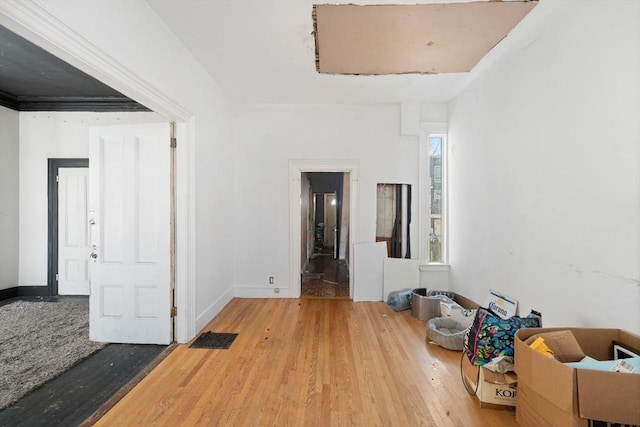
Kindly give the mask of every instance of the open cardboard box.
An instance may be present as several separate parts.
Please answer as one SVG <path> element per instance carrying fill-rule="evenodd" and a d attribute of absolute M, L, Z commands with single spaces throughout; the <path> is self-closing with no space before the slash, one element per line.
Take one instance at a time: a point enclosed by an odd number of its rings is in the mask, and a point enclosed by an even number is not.
<path fill-rule="evenodd" d="M 521 426 L 537 426 L 587 427 L 589 420 L 595 420 L 621 424 L 640 425 L 640 375 L 634 374 L 578 369 L 563 364 L 578 361 L 587 355 L 597 360 L 611 360 L 612 343 L 616 341 L 633 348 L 640 348 L 640 336 L 618 329 L 572 328 L 525 328 L 518 331 L 515 336 L 515 370 L 518 376 L 518 387 L 516 419 Z M 546 356 L 530 348 L 529 344 L 538 336 L 542 336 L 555 355 L 555 359 Z"/>
<path fill-rule="evenodd" d="M 476 390 L 476 395 L 479 400 L 481 408 L 514 410 L 516 405 L 517 384 L 517 376 L 512 372 L 503 374 L 494 372 L 484 367 L 476 366 L 472 365 L 467 356 L 463 354 L 462 369 L 467 386 L 471 390 Z"/>
<path fill-rule="evenodd" d="M 469 326 L 472 322 L 475 316 L 475 313 L 479 305 L 473 301 L 459 294 L 455 293 L 455 302 L 450 302 L 440 301 L 440 315 L 443 317 L 450 317 L 457 321 L 464 326 Z"/>

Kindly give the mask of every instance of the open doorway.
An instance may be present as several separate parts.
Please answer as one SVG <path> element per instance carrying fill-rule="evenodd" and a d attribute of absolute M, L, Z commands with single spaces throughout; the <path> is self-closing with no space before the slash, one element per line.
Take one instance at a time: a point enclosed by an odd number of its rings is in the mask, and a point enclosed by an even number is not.
<path fill-rule="evenodd" d="M 353 283 L 353 258 L 352 243 L 357 241 L 357 211 L 359 168 L 358 162 L 353 160 L 328 160 L 309 159 L 305 160 L 290 160 L 290 270 L 291 296 L 296 298 L 301 296 L 301 290 L 302 274 L 307 261 L 313 252 L 311 247 L 313 240 L 309 231 L 311 222 L 312 191 L 308 173 L 319 173 L 324 172 L 341 174 L 343 183 L 340 219 L 342 225 L 339 234 L 338 258 L 346 261 L 349 274 L 349 298 L 353 298 L 355 290 Z"/>
<path fill-rule="evenodd" d="M 21 188 L 42 188 L 43 177 L 48 180 L 48 199 L 43 198 L 40 191 L 28 192 L 35 205 L 49 204 L 47 224 L 49 231 L 41 230 L 38 223 L 27 233 L 21 233 L 20 251 L 33 247 L 40 248 L 46 245 L 48 253 L 46 271 L 42 261 L 36 261 L 32 280 L 37 286 L 16 286 L 18 296 L 29 291 L 34 294 L 46 296 L 69 295 L 90 295 L 90 299 L 103 295 L 103 292 L 92 292 L 87 289 L 93 281 L 88 280 L 90 270 L 87 266 L 90 257 L 95 260 L 94 256 L 113 255 L 113 249 L 120 246 L 113 244 L 97 254 L 93 245 L 88 244 L 92 233 L 88 230 L 87 212 L 87 182 L 97 182 L 96 178 L 88 181 L 85 176 L 94 164 L 86 159 L 89 141 L 84 139 L 86 128 L 96 124 L 110 126 L 112 119 L 117 121 L 120 127 L 126 123 L 111 117 L 117 114 L 151 114 L 149 109 L 135 102 L 101 82 L 75 69 L 74 65 L 90 65 L 85 61 L 75 56 L 67 63 L 54 56 L 47 49 L 58 46 L 65 46 L 69 43 L 76 47 L 88 47 L 87 51 L 96 51 L 89 43 L 54 38 L 40 47 L 30 43 L 28 38 L 18 36 L 31 29 L 28 25 L 15 25 L 16 35 L 7 30 L 1 34 L 11 34 L 11 40 L 20 39 L 19 46 L 24 49 L 10 49 L 14 61 L 25 56 L 34 55 L 44 60 L 31 62 L 25 70 L 32 71 L 28 76 L 39 75 L 40 68 L 32 69 L 37 65 L 57 72 L 45 73 L 48 79 L 59 78 L 62 82 L 55 80 L 56 91 L 52 92 L 47 104 L 29 104 L 22 102 L 23 86 L 12 87 L 11 95 L 18 99 L 8 107 L 17 111 L 34 111 L 33 117 L 29 116 L 29 123 L 38 122 L 38 112 L 45 111 L 52 116 L 44 118 L 30 134 L 34 139 L 30 146 L 36 154 L 20 158 L 20 169 L 24 171 L 38 160 L 52 160 L 48 176 L 40 169 L 34 168 L 34 174 L 28 174 L 29 180 L 20 180 Z M 180 136 L 173 134 L 173 141 L 181 140 L 181 150 L 176 149 L 173 142 L 171 149 L 172 156 L 177 152 L 182 161 L 165 162 L 146 155 L 146 150 L 151 143 L 145 139 L 138 139 L 135 157 L 130 155 L 119 164 L 129 170 L 132 159 L 141 160 L 135 166 L 135 180 L 128 181 L 141 182 L 140 176 L 149 176 L 157 165 L 163 165 L 162 175 L 172 182 L 178 181 L 175 176 L 171 177 L 165 166 L 181 164 L 175 171 L 184 178 L 189 172 L 190 162 L 185 162 L 185 156 L 192 147 L 191 137 L 182 139 L 188 133 L 187 113 L 161 94 L 151 90 L 139 91 L 134 89 L 144 87 L 144 81 L 130 73 L 120 73 L 119 64 L 101 60 L 100 68 L 104 73 L 119 78 L 106 78 L 107 82 L 121 83 L 121 79 L 127 79 L 128 85 L 120 85 L 147 105 L 158 106 L 157 100 L 162 98 L 164 106 L 158 114 L 167 127 L 170 119 L 180 120 L 176 130 Z M 135 310 L 126 310 L 142 318 L 162 317 L 163 324 L 175 321 L 177 326 L 181 326 L 181 335 L 187 335 L 194 322 L 177 322 L 175 311 L 170 307 L 177 298 L 172 297 L 179 292 L 188 298 L 181 298 L 184 304 L 191 305 L 189 282 L 185 288 L 176 286 L 174 293 L 168 288 L 159 298 L 151 294 L 155 285 L 143 284 L 137 279 L 133 297 L 145 302 L 145 309 L 140 302 Z M 178 270 L 174 264 L 178 262 L 176 246 L 186 244 L 192 231 L 185 232 L 191 218 L 184 216 L 180 224 L 173 220 L 163 220 L 160 224 L 171 224 L 174 238 L 170 246 L 160 251 L 170 261 L 163 264 L 163 277 L 154 279 L 163 286 L 176 284 L 177 280 L 170 280 Z M 145 247 L 155 248 L 154 240 L 157 234 L 143 229 L 149 224 L 156 224 L 143 216 L 133 221 L 121 221 L 111 214 L 107 219 L 111 218 L 109 229 L 101 233 L 100 237 L 121 236 L 142 236 Z M 163 328 L 162 339 L 148 338 L 150 334 L 145 330 L 145 339 L 130 338 L 131 323 L 127 322 L 118 329 L 125 338 L 102 339 L 102 341 L 119 342 L 152 342 L 164 343 L 173 340 L 171 333 L 164 333 L 171 328 Z M 60 121 L 63 125 L 47 135 L 58 136 L 69 128 L 76 132 L 64 133 L 63 143 L 58 145 L 50 142 L 52 138 L 34 138 L 38 133 L 47 134 L 42 130 L 63 115 Z M 143 201 L 142 207 L 151 206 L 147 199 L 151 193 L 145 190 L 121 203 L 125 208 L 134 205 L 131 201 Z M 184 210 L 185 200 L 182 196 L 179 200 L 169 200 L 162 212 L 171 213 L 179 209 Z M 109 301 L 120 307 L 119 301 L 129 301 L 134 300 L 124 293 L 130 290 L 125 289 L 117 295 L 113 292 L 106 296 Z M 115 224 L 135 225 L 137 233 L 117 233 Z M 43 209 L 30 209 L 21 196 L 21 213 L 31 211 L 41 213 Z M 182 311 L 182 319 L 191 320 L 193 312 L 189 306 Z M 113 319 L 120 313 L 103 311 L 99 312 L 101 317 Z M 190 259 L 180 257 L 181 265 L 190 264 L 183 271 L 191 270 L 192 264 Z M 141 256 L 140 246 L 133 251 L 128 248 L 122 253 Z M 170 138 L 168 133 L 162 140 L 162 146 L 169 150 Z M 108 175 L 111 183 L 121 175 L 116 171 Z M 40 141 L 49 142 L 51 146 L 39 151 Z M 72 78 L 91 83 L 68 85 L 62 83 L 75 82 Z M 26 146 L 24 134 L 21 130 L 20 137 L 21 150 Z M 163 194 L 173 194 L 186 187 L 176 185 L 173 193 L 167 190 Z M 84 93 L 66 92 L 78 87 L 83 88 Z M 139 263 L 150 263 L 149 259 L 140 259 Z M 39 285 L 43 280 L 46 273 L 46 286 Z M 111 207 L 119 207 L 118 203 L 107 203 Z M 30 88 L 41 87 L 31 83 Z M 87 117 L 96 118 L 89 123 Z M 94 241 L 99 233 L 93 233 Z M 156 184 L 158 180 L 152 180 L 151 184 Z M 97 323 L 92 321 L 91 328 Z M 57 160 L 56 156 L 65 156 Z M 183 178 L 182 183 L 189 181 Z M 143 277 L 153 277 L 148 274 Z M 166 187 L 170 188 L 168 181 Z M 91 245 L 92 252 L 88 250 Z"/>
<path fill-rule="evenodd" d="M 301 179 L 302 208 L 301 217 L 301 297 L 326 298 L 349 298 L 350 294 L 348 257 L 349 225 L 349 172 L 303 172 Z"/>
<path fill-rule="evenodd" d="M 89 158 L 71 159 L 53 159 L 49 158 L 48 163 L 48 251 L 47 285 L 49 296 L 66 295 L 89 295 L 89 282 L 88 273 L 89 251 L 87 215 L 88 179 Z"/>

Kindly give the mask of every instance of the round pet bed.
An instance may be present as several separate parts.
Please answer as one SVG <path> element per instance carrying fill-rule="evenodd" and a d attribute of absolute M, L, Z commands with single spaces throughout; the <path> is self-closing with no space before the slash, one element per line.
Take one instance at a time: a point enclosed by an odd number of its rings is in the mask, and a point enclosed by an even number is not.
<path fill-rule="evenodd" d="M 461 351 L 464 345 L 464 337 L 468 328 L 450 317 L 436 317 L 427 322 L 426 330 L 427 338 L 433 342 L 447 349 Z"/>

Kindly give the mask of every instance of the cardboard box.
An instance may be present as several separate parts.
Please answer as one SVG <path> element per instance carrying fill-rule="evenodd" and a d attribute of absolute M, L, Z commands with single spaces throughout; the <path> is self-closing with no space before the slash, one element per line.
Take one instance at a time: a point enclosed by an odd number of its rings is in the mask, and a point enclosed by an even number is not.
<path fill-rule="evenodd" d="M 479 306 L 479 304 L 468 298 L 460 294 L 454 292 L 455 300 L 459 305 L 466 309 L 477 309 Z"/>
<path fill-rule="evenodd" d="M 518 376 L 518 387 L 516 419 L 522 427 L 532 426 L 585 427 L 589 425 L 589 420 L 593 420 L 632 425 L 640 425 L 640 375 L 634 374 L 576 369 L 563 363 L 579 361 L 586 355 L 598 360 L 610 360 L 613 342 L 618 341 L 633 348 L 640 348 L 640 336 L 618 329 L 566 328 L 527 328 L 518 330 L 515 336 L 515 369 Z M 528 346 L 537 336 L 542 336 L 555 355 L 555 359 L 550 358 L 532 349 Z"/>
<path fill-rule="evenodd" d="M 477 309 L 466 309 L 464 308 L 454 301 L 449 300 L 447 301 L 440 301 L 440 315 L 443 317 L 450 317 L 458 322 L 464 326 L 467 327 L 472 323 L 476 313 Z"/>
<path fill-rule="evenodd" d="M 472 365 L 467 357 L 463 355 L 462 367 L 468 390 L 476 390 L 476 383 L 477 387 L 476 396 L 478 397 L 481 408 L 514 410 L 516 405 L 517 386 L 516 388 L 517 378 L 514 372 L 504 374 L 496 373 L 485 368 Z"/>
<path fill-rule="evenodd" d="M 460 323 L 464 326 L 468 326 L 473 322 L 478 306 L 478 304 L 458 294 L 455 294 L 455 301 L 440 301 L 440 316 L 445 317 L 451 317 Z"/>

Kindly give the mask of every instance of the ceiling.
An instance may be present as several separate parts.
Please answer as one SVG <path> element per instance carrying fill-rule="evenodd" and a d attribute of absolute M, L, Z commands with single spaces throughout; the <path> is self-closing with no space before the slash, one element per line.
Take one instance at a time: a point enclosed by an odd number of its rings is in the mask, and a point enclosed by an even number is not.
<path fill-rule="evenodd" d="M 148 109 L 107 86 L 17 35 L 0 25 L 0 105 L 16 110 L 25 111 L 148 111 Z"/>
<path fill-rule="evenodd" d="M 314 4 L 326 2 L 303 0 L 147 0 L 148 4 L 236 103 L 257 104 L 264 103 L 287 104 L 378 103 L 419 102 L 446 103 L 456 96 L 473 78 L 473 72 L 430 74 L 354 75 L 321 74 L 316 71 L 314 30 L 312 13 Z M 421 0 L 379 1 L 363 0 L 357 4 L 463 3 L 459 0 Z M 331 0 L 332 4 L 352 4 L 351 0 Z"/>
<path fill-rule="evenodd" d="M 313 5 L 316 54 L 316 67 L 319 72 L 333 74 L 379 75 L 412 73 L 423 74 L 456 73 L 468 72 L 497 44 L 506 36 L 537 3 L 518 1 L 495 1 L 489 2 L 452 3 L 448 4 L 361 5 L 347 4 L 337 5 L 331 4 Z"/>
<path fill-rule="evenodd" d="M 306 0 L 146 0 L 151 8 L 203 66 L 236 104 L 347 104 L 370 103 L 445 103 L 451 100 L 473 79 L 475 69 L 470 72 L 423 74 L 359 75 L 321 74 L 316 69 L 316 52 L 313 21 L 313 5 L 322 2 Z M 138 111 L 148 109 L 0 26 L 0 105 L 23 111 Z M 395 0 L 393 4 L 465 3 L 461 0 Z M 479 64 L 499 54 L 507 38 L 498 44 Z M 363 0 L 359 4 L 390 4 L 383 0 Z M 331 4 L 351 4 L 351 0 L 332 0 Z"/>

